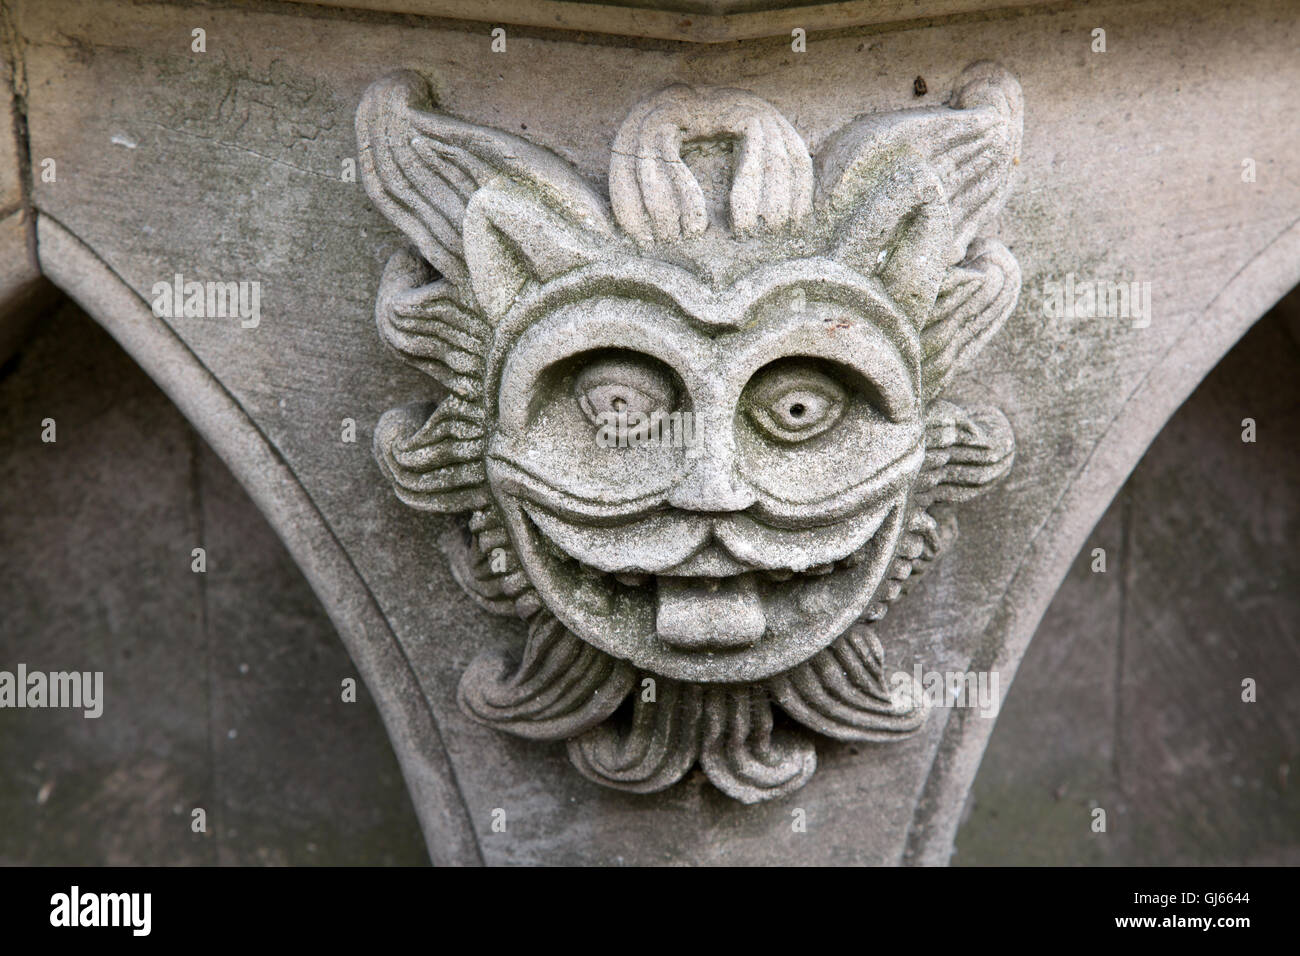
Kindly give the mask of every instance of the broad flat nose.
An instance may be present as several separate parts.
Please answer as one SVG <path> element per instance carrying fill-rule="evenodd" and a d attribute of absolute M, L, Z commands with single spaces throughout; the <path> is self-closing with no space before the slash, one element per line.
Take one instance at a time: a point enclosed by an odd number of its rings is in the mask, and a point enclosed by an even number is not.
<path fill-rule="evenodd" d="M 668 496 L 668 505 L 681 510 L 703 512 L 732 512 L 744 510 L 753 504 L 756 498 L 753 492 L 735 475 L 732 454 L 724 453 L 707 453 L 698 461 L 684 479 L 677 484 Z"/>

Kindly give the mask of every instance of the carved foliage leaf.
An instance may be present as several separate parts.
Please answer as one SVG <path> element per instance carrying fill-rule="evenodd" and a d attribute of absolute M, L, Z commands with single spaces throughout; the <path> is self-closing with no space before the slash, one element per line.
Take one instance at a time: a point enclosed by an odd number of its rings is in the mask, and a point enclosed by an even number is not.
<path fill-rule="evenodd" d="M 919 504 L 910 513 L 907 528 L 901 536 L 886 577 L 880 584 L 874 601 L 863 614 L 864 621 L 875 622 L 884 617 L 890 604 L 895 601 L 915 583 L 957 536 L 956 518 L 948 510 L 934 514 Z"/>
<path fill-rule="evenodd" d="M 1019 296 L 1021 275 L 1017 261 L 1004 245 L 994 240 L 978 239 L 971 244 L 967 258 L 960 265 L 949 270 L 927 323 L 922 330 L 924 398 L 927 402 L 940 394 L 957 368 L 969 361 L 998 330 L 1014 308 Z"/>
<path fill-rule="evenodd" d="M 492 331 L 485 321 L 456 302 L 451 288 L 445 280 L 434 280 L 429 267 L 412 252 L 402 250 L 391 256 L 381 279 L 376 305 L 376 322 L 383 337 L 409 362 L 464 399 L 477 401 L 481 396 L 484 354 Z"/>
<path fill-rule="evenodd" d="M 943 502 L 959 502 L 975 497 L 1010 470 L 1014 456 L 1014 438 L 1009 422 L 1000 410 L 990 407 L 963 408 L 941 400 L 931 407 L 927 421 L 927 447 L 925 461 L 914 492 L 915 500 L 926 505 Z"/>
<path fill-rule="evenodd" d="M 880 158 L 909 151 L 929 163 L 936 171 L 951 209 L 952 236 L 944 258 L 949 264 L 961 261 L 971 240 L 1004 203 L 1009 186 L 1010 172 L 1019 155 L 1023 122 L 1023 101 L 1019 85 L 1004 69 L 983 62 L 967 69 L 958 80 L 957 90 L 950 107 L 926 108 L 870 115 L 855 120 L 835 134 L 818 156 L 819 179 L 824 189 L 823 204 L 834 218 L 852 208 L 867 182 L 878 172 Z"/>
<path fill-rule="evenodd" d="M 374 448 L 377 461 L 402 502 L 418 509 L 444 513 L 466 511 L 486 506 L 490 500 L 483 460 L 485 432 L 481 407 L 450 394 L 426 420 L 424 406 L 409 406 L 392 410 L 381 417 L 374 434 Z"/>
<path fill-rule="evenodd" d="M 478 536 L 466 533 L 465 529 L 455 528 L 448 531 L 439 542 L 456 582 L 479 606 L 495 614 L 514 616 L 517 594 L 531 588 L 521 570 L 513 549 L 496 554 L 480 549 Z M 503 567 L 502 573 L 496 570 L 497 563 Z"/>
<path fill-rule="evenodd" d="M 607 719 L 627 696 L 635 678 L 635 671 L 629 666 L 579 639 L 548 612 L 540 612 L 532 619 L 522 659 L 516 666 L 508 659 L 487 654 L 474 658 L 459 684 L 459 702 L 462 709 L 480 721 L 518 736 L 534 739 L 555 740 L 576 736 Z"/>
<path fill-rule="evenodd" d="M 747 804 L 778 798 L 802 786 L 816 769 L 815 748 L 810 740 L 797 733 L 774 731 L 771 703 L 762 685 L 707 686 L 658 678 L 657 699 L 649 702 L 637 694 L 631 724 L 623 729 L 607 722 L 568 743 L 571 760 L 583 775 L 602 785 L 637 793 L 655 792 L 667 788 L 684 776 L 697 761 L 710 782 L 730 796 Z"/>
<path fill-rule="evenodd" d="M 761 684 L 711 687 L 706 690 L 705 717 L 700 763 L 711 783 L 736 800 L 750 804 L 783 796 L 804 785 L 816 769 L 815 745 L 803 734 L 774 732 L 772 711 L 767 692 Z"/>
<path fill-rule="evenodd" d="M 694 765 L 698 757 L 704 689 L 700 686 L 657 677 L 655 700 L 647 702 L 641 693 L 636 694 L 631 725 L 623 729 L 609 721 L 568 742 L 570 761 L 585 777 L 604 786 L 636 793 L 648 793 L 663 790 L 680 780 Z"/>
<path fill-rule="evenodd" d="M 481 606 L 494 613 L 512 615 L 527 620 L 543 608 L 541 601 L 523 569 L 517 552 L 505 528 L 500 513 L 494 504 L 472 513 L 466 533 L 458 529 L 445 535 L 441 542 L 456 581 Z"/>
<path fill-rule="evenodd" d="M 910 678 L 891 687 L 884 672 L 884 655 L 879 640 L 863 626 L 855 626 L 808 661 L 788 672 L 768 680 L 767 685 L 784 711 L 810 729 L 839 740 L 888 742 L 913 733 L 924 724 L 928 706 L 921 691 Z"/>
<path fill-rule="evenodd" d="M 623 123 L 612 147 L 609 180 L 611 200 L 620 226 L 643 247 L 695 237 L 706 231 L 709 221 L 704 192 L 681 156 L 683 145 L 693 140 L 734 141 L 736 154 L 728 203 L 731 229 L 738 237 L 770 233 L 798 226 L 811 210 L 813 191 L 812 162 L 802 138 L 772 106 L 749 92 L 732 89 L 698 89 L 676 84 L 639 103 Z"/>

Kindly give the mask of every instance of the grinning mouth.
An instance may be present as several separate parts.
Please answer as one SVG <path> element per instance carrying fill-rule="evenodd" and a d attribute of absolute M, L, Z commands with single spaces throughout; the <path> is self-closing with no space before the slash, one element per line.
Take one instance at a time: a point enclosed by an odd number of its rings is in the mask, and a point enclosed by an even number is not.
<path fill-rule="evenodd" d="M 531 532 L 563 580 L 572 581 L 574 598 L 599 617 L 613 614 L 619 603 L 653 600 L 654 633 L 668 647 L 687 652 L 736 651 L 756 645 L 769 630 L 771 608 L 804 603 L 811 588 L 826 590 L 826 583 L 835 576 L 866 575 L 863 562 L 878 550 L 877 533 L 895 506 L 887 504 L 818 530 L 821 539 L 816 547 L 798 547 L 799 535 L 760 525 L 742 515 L 707 516 L 683 513 L 660 513 L 611 529 L 579 528 L 532 504 L 523 507 Z"/>

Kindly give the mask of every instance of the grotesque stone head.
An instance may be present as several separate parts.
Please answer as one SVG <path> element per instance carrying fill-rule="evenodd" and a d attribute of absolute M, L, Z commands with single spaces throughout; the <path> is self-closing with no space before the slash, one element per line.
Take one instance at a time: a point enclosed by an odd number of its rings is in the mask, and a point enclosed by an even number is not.
<path fill-rule="evenodd" d="M 608 201 L 560 158 L 517 137 L 434 112 L 425 82 L 409 72 L 376 83 L 366 94 L 356 118 L 364 183 L 373 201 L 416 245 L 389 260 L 375 310 L 384 337 L 448 390 L 439 405 L 390 411 L 376 428 L 375 453 L 402 500 L 425 511 L 472 512 L 467 532 L 444 543 L 458 581 L 486 608 L 526 619 L 530 636 L 518 660 L 476 659 L 461 681 L 461 706 L 475 718 L 527 738 L 566 739 L 578 770 L 605 785 L 644 793 L 670 786 L 697 763 L 722 790 L 749 803 L 800 787 L 816 766 L 812 743 L 796 730 L 774 730 L 773 704 L 798 723 L 842 740 L 888 741 L 917 730 L 926 704 L 912 681 L 886 681 L 882 649 L 868 627 L 955 531 L 945 504 L 976 494 L 1010 467 L 1013 437 L 996 409 L 962 409 L 938 398 L 951 373 L 1000 327 L 1019 295 L 1019 268 L 1004 246 L 975 234 L 1002 205 L 1021 136 L 1020 87 L 1001 69 L 982 63 L 964 73 L 949 106 L 862 117 L 839 130 L 813 160 L 796 129 L 767 103 L 741 90 L 670 87 L 635 107 L 612 144 Z"/>

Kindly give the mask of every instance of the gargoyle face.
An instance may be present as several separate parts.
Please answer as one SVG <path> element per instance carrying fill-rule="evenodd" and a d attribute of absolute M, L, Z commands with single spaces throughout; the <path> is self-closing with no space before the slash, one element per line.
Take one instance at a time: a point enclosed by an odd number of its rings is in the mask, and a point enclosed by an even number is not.
<path fill-rule="evenodd" d="M 611 148 L 608 200 L 555 155 L 510 135 L 436 113 L 423 80 L 406 73 L 378 82 L 365 95 L 356 117 L 363 183 L 374 202 L 416 245 L 391 257 L 381 280 L 375 315 L 386 339 L 448 391 L 438 405 L 391 410 L 375 428 L 375 454 L 401 500 L 421 510 L 471 513 L 467 532 L 443 542 L 458 582 L 487 609 L 524 618 L 529 637 L 518 659 L 475 658 L 459 684 L 460 707 L 476 719 L 525 738 L 567 739 L 572 762 L 590 780 L 636 793 L 664 789 L 698 764 L 715 785 L 744 802 L 773 798 L 802 785 L 816 766 L 811 741 L 774 727 L 773 707 L 814 731 L 844 740 L 884 742 L 916 732 L 927 714 L 920 688 L 885 677 L 883 649 L 868 627 L 938 553 L 955 528 L 945 506 L 978 493 L 1011 467 L 1011 428 L 997 409 L 963 409 L 939 398 L 953 371 L 997 331 L 1018 298 L 1019 268 L 1006 248 L 976 233 L 1001 206 L 1020 139 L 1020 88 L 1004 71 L 986 64 L 970 67 L 947 107 L 857 118 L 830 138 L 814 162 L 800 134 L 768 104 L 743 91 L 670 87 L 633 108 Z M 631 697 L 630 724 L 615 715 Z"/>
<path fill-rule="evenodd" d="M 758 272 L 716 294 L 682 270 L 664 266 L 653 295 L 612 294 L 622 279 L 615 270 L 586 280 L 607 292 L 577 299 L 567 284 L 541 296 L 517 317 L 521 331 L 500 330 L 511 342 L 487 377 L 500 402 L 487 449 L 487 474 L 526 572 L 554 614 L 586 642 L 647 670 L 686 681 L 755 680 L 786 670 L 826 646 L 864 612 L 890 561 L 903 524 L 909 490 L 924 456 L 919 340 L 900 310 L 875 285 L 832 261 L 812 259 Z M 661 422 L 639 442 L 607 427 L 620 422 Z"/>

